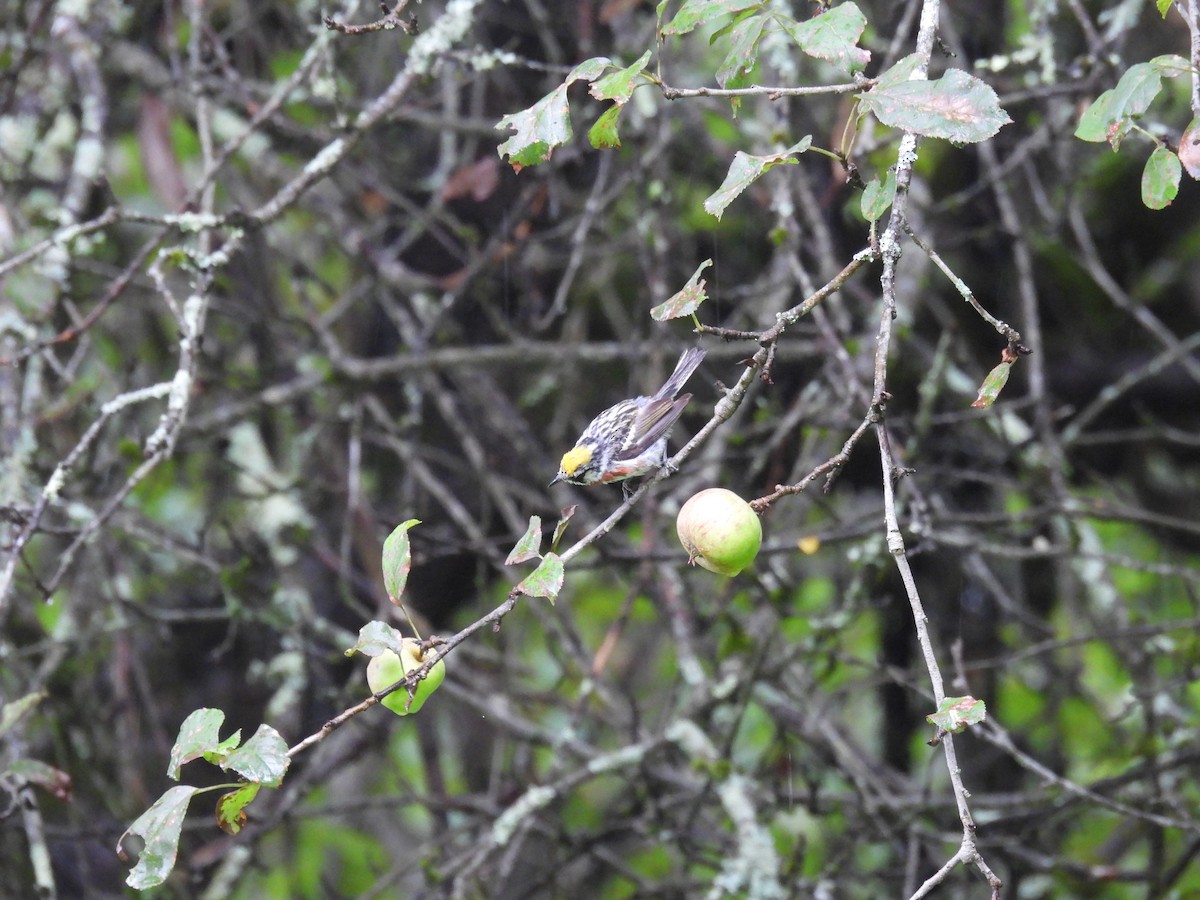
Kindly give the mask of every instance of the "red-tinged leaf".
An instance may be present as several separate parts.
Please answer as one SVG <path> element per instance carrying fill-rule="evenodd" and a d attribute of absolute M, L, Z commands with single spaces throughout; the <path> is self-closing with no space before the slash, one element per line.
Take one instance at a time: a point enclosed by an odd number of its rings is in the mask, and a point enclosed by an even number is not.
<path fill-rule="evenodd" d="M 602 114 L 588 131 L 589 144 L 596 149 L 618 149 L 622 147 L 617 126 L 622 107 L 618 105 L 613 105 Z"/>
<path fill-rule="evenodd" d="M 846 2 L 820 13 L 809 20 L 801 22 L 780 21 L 785 30 L 806 54 L 827 61 L 847 73 L 862 71 L 870 61 L 870 52 L 856 45 L 866 25 L 866 18 L 854 2 Z"/>
<path fill-rule="evenodd" d="M 220 796 L 216 806 L 216 816 L 218 827 L 227 834 L 234 835 L 241 831 L 246 824 L 247 818 L 245 807 L 254 800 L 263 785 L 256 783 L 252 783 Z"/>
<path fill-rule="evenodd" d="M 13 761 L 6 772 L 24 779 L 27 782 L 41 788 L 58 799 L 68 803 L 71 799 L 72 780 L 70 775 L 59 769 L 37 760 L 23 758 Z"/>
<path fill-rule="evenodd" d="M 269 725 L 261 724 L 253 736 L 241 747 L 230 754 L 222 766 L 223 769 L 236 771 L 249 781 L 272 787 L 277 786 L 282 780 L 290 762 L 287 743 L 277 731 Z"/>
<path fill-rule="evenodd" d="M 695 271 L 683 288 L 667 300 L 651 309 L 650 314 L 655 321 L 664 321 L 693 314 L 707 298 L 705 290 L 706 281 L 700 277 L 701 273 L 713 263 L 712 259 L 706 259 Z"/>
<path fill-rule="evenodd" d="M 1200 117 L 1194 118 L 1180 138 L 1178 155 L 1182 165 L 1193 179 L 1200 180 Z"/>
<path fill-rule="evenodd" d="M 936 712 L 926 717 L 927 722 L 948 732 L 959 733 L 972 725 L 978 724 L 986 719 L 986 706 L 984 701 L 968 696 L 961 697 L 945 697 Z"/>
<path fill-rule="evenodd" d="M 1011 120 L 1000 106 L 998 97 L 988 84 L 962 70 L 950 69 L 937 81 L 916 80 L 877 86 L 858 96 L 864 108 L 872 113 L 884 124 L 925 136 L 944 139 L 959 143 L 973 143 L 989 139 Z"/>
<path fill-rule="evenodd" d="M 985 379 L 980 388 L 976 400 L 971 404 L 972 408 L 986 409 L 992 406 L 1005 386 L 1009 376 L 1012 363 L 1005 360 L 994 367 Z"/>
<path fill-rule="evenodd" d="M 542 536 L 541 527 L 541 519 L 537 516 L 531 516 L 526 531 L 513 548 L 505 561 L 505 565 L 512 565 L 541 557 L 540 549 Z"/>
<path fill-rule="evenodd" d="M 553 605 L 564 582 L 564 567 L 562 561 L 556 554 L 547 553 L 535 571 L 525 578 L 515 589 L 519 593 L 534 597 L 547 597 Z"/>
<path fill-rule="evenodd" d="M 390 624 L 376 620 L 368 623 L 360 628 L 358 639 L 354 646 L 345 651 L 345 656 L 352 656 L 357 652 L 369 657 L 377 657 L 387 649 L 399 655 L 403 645 L 403 635 Z"/>
<path fill-rule="evenodd" d="M 613 100 L 619 106 L 624 105 L 629 99 L 636 86 L 637 78 L 644 72 L 651 57 L 651 51 L 647 50 L 634 64 L 606 75 L 594 81 L 589 88 L 590 95 L 598 100 Z"/>
<path fill-rule="evenodd" d="M 1162 209 L 1169 205 L 1177 195 L 1182 173 L 1180 158 L 1166 146 L 1158 146 L 1146 162 L 1141 181 L 1141 194 L 1144 205 L 1151 209 Z"/>
<path fill-rule="evenodd" d="M 1114 150 L 1118 148 L 1121 141 L 1133 126 L 1133 121 L 1145 112 L 1161 90 L 1164 71 L 1172 73 L 1173 57 L 1161 57 L 1152 62 L 1135 64 L 1124 73 L 1114 88 L 1101 94 L 1084 113 L 1074 135 L 1084 140 L 1096 142 L 1104 140 L 1110 143 Z"/>
<path fill-rule="evenodd" d="M 441 191 L 441 198 L 446 201 L 467 198 L 478 203 L 492 197 L 499 185 L 502 162 L 489 156 L 484 156 L 472 163 L 458 168 L 452 172 Z"/>
<path fill-rule="evenodd" d="M 126 879 L 128 885 L 141 891 L 162 884 L 174 868 L 182 826 L 190 800 L 199 788 L 189 786 L 176 786 L 168 790 L 144 813 L 138 818 L 120 838 L 117 845 L 118 856 L 125 862 L 128 858 L 121 844 L 131 834 L 140 836 L 145 842 L 137 863 Z"/>
<path fill-rule="evenodd" d="M 569 142 L 573 135 L 567 98 L 567 88 L 578 79 L 593 81 L 612 63 L 608 58 L 598 57 L 584 61 L 575 67 L 563 83 L 526 110 L 504 116 L 497 125 L 497 129 L 509 129 L 516 132 L 498 147 L 500 157 L 507 156 L 515 171 L 548 160 L 556 148 Z"/>
<path fill-rule="evenodd" d="M 1115 92 L 1111 89 L 1104 92 L 1092 102 L 1082 115 L 1074 134 L 1079 139 L 1093 143 L 1113 142 L 1111 128 L 1115 124 L 1112 114 L 1112 104 Z M 1121 135 L 1117 135 L 1115 140 L 1119 143 Z M 1126 131 L 1131 123 L 1126 122 Z"/>
<path fill-rule="evenodd" d="M 225 718 L 223 711 L 213 708 L 201 708 L 191 713 L 180 727 L 177 739 L 171 751 L 168 774 L 174 781 L 179 779 L 181 766 L 186 763 L 195 759 L 212 755 L 224 755 L 240 741 L 240 729 L 223 742 L 219 740 L 219 729 Z"/>
<path fill-rule="evenodd" d="M 404 591 L 411 566 L 411 550 L 407 532 L 414 526 L 420 524 L 420 520 L 410 519 L 396 527 L 384 542 L 382 554 L 382 565 L 385 588 L 392 603 L 397 605 Z"/>

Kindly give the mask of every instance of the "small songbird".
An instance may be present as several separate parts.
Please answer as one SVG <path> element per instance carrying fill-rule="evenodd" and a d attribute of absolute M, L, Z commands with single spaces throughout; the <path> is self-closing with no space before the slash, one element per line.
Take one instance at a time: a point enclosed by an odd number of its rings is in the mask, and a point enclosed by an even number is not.
<path fill-rule="evenodd" d="M 582 485 L 614 482 L 645 474 L 663 466 L 667 459 L 667 438 L 669 431 L 691 398 L 691 394 L 675 397 L 706 355 L 704 349 L 695 348 L 684 351 L 671 377 L 652 395 L 626 399 L 608 408 L 595 417 L 582 433 L 575 446 L 562 457 L 559 470 L 551 484 L 561 481 Z"/>

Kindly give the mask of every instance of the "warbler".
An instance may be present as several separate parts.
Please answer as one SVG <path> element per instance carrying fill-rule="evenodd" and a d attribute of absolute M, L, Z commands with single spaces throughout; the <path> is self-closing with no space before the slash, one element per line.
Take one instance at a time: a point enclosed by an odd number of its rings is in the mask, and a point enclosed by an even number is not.
<path fill-rule="evenodd" d="M 558 473 L 550 484 L 562 481 L 582 485 L 614 482 L 645 474 L 664 465 L 667 459 L 667 434 L 691 398 L 691 394 L 675 397 L 706 355 L 704 349 L 694 348 L 684 352 L 670 377 L 654 394 L 624 400 L 608 408 L 595 417 L 582 433 L 575 446 L 562 457 Z"/>

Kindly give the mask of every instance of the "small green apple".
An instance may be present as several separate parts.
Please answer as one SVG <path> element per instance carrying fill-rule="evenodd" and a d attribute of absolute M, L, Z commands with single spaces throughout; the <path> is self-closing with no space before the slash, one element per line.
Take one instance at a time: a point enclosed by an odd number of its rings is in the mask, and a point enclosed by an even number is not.
<path fill-rule="evenodd" d="M 677 533 L 681 543 L 689 556 L 689 563 L 696 564 L 716 573 L 732 577 L 740 572 L 755 559 L 761 545 L 762 533 L 760 520 L 749 504 L 733 492 L 722 488 L 710 488 L 693 495 L 681 508 L 677 517 Z"/>
<path fill-rule="evenodd" d="M 420 667 L 435 650 L 429 650 L 426 655 L 421 653 L 421 641 L 411 637 L 402 638 L 401 654 L 386 650 L 369 661 L 367 668 L 367 680 L 372 693 L 376 693 L 405 678 L 407 674 Z M 412 702 L 409 706 L 409 694 L 406 689 L 400 688 L 383 698 L 380 703 L 400 716 L 418 712 L 431 694 L 438 688 L 445 676 L 445 660 L 439 660 L 416 686 Z"/>

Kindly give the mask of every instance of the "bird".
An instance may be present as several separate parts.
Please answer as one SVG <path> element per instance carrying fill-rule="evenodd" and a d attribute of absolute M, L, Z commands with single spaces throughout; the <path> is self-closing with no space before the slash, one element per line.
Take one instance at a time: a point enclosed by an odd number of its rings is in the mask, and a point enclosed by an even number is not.
<path fill-rule="evenodd" d="M 616 482 L 643 475 L 667 464 L 667 435 L 693 395 L 676 396 L 707 354 L 702 348 L 691 348 L 682 354 L 672 374 L 654 394 L 624 400 L 599 413 L 583 431 L 573 448 L 563 455 L 558 472 L 550 484 L 562 481 L 579 485 L 588 485 Z"/>

